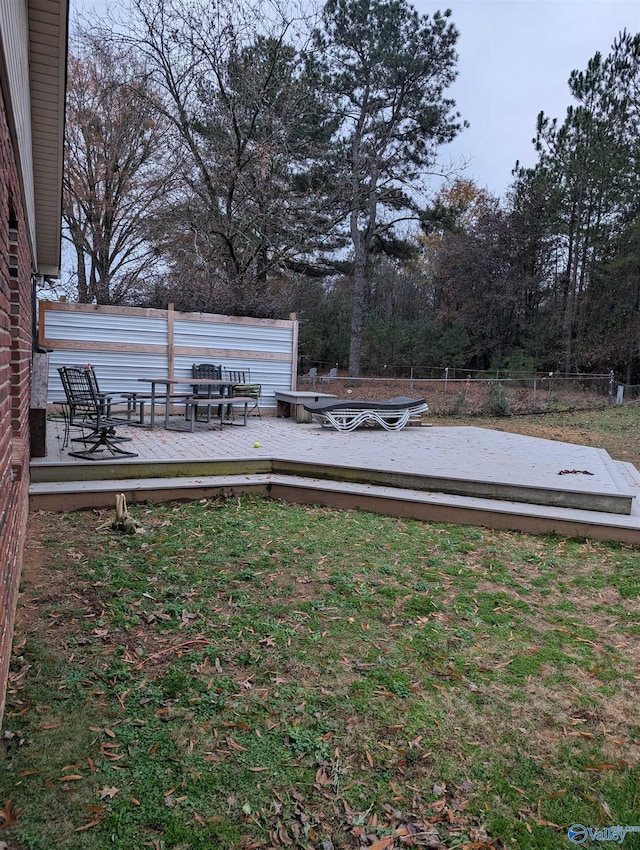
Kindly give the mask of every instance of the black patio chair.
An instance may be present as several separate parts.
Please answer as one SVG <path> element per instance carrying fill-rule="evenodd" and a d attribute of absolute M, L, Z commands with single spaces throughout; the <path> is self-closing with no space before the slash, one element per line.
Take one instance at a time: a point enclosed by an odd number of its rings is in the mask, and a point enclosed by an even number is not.
<path fill-rule="evenodd" d="M 59 367 L 58 370 L 66 399 L 66 408 L 65 417 L 69 426 L 94 429 L 94 416 L 92 400 L 71 391 L 69 374 L 71 369 L 80 368 L 87 372 L 87 376 L 99 401 L 103 416 L 108 416 L 110 412 L 111 397 L 99 391 L 96 375 L 91 367 Z"/>
<path fill-rule="evenodd" d="M 90 447 L 80 451 L 69 452 L 70 456 L 91 460 L 101 460 L 116 457 L 137 457 L 136 453 L 124 450 L 117 444 L 130 440 L 130 438 L 116 436 L 115 430 L 118 425 L 127 423 L 113 419 L 107 413 L 107 408 L 97 391 L 97 381 L 90 367 L 67 366 L 58 368 L 67 402 L 70 422 L 90 432 L 73 441 L 80 441 Z"/>
<path fill-rule="evenodd" d="M 222 366 L 208 363 L 194 364 L 192 366 L 192 378 L 197 379 L 205 379 L 222 380 Z M 194 384 L 192 390 L 194 401 L 198 398 L 211 398 L 211 392 L 212 388 L 209 386 Z M 211 411 L 211 405 L 206 405 L 207 421 L 210 421 Z M 198 413 L 197 401 L 194 405 L 193 414 L 194 418 L 197 419 Z M 187 405 L 185 411 L 185 416 L 187 416 L 189 406 Z M 221 406 L 218 409 L 218 416 L 221 412 Z M 222 396 L 222 390 L 218 393 Z"/>
<path fill-rule="evenodd" d="M 222 366 L 213 364 L 206 363 L 194 364 L 192 366 L 192 377 L 195 379 L 205 379 L 222 380 Z M 202 387 L 194 386 L 194 395 L 198 395 L 198 390 L 202 390 Z"/>
<path fill-rule="evenodd" d="M 259 402 L 262 392 L 261 384 L 251 382 L 250 371 L 246 370 L 231 370 L 225 369 L 225 379 L 234 383 L 232 391 L 233 396 L 242 396 L 251 398 L 253 402 L 252 406 L 248 411 L 248 416 L 255 410 L 259 418 L 261 418 L 261 414 L 259 406 Z"/>
<path fill-rule="evenodd" d="M 98 379 L 94 369 L 90 363 L 84 366 L 88 377 L 100 402 L 104 415 L 110 418 L 111 412 L 112 396 L 101 391 L 98 383 Z"/>

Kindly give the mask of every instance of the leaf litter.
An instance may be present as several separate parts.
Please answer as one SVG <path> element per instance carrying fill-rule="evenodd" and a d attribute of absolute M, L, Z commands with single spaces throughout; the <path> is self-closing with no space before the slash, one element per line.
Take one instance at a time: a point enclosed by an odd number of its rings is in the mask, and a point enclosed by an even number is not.
<path fill-rule="evenodd" d="M 567 788 L 582 788 L 581 803 L 601 818 L 611 807 L 601 782 L 638 771 L 634 758 L 610 758 L 614 743 L 634 756 L 630 713 L 615 709 L 588 668 L 594 655 L 605 653 L 611 669 L 627 675 L 630 668 L 610 637 L 568 632 L 572 667 L 537 639 L 566 616 L 544 608 L 544 599 L 563 600 L 554 583 L 537 590 L 545 571 L 520 569 L 529 559 L 564 558 L 578 577 L 594 569 L 616 571 L 616 552 L 598 545 L 577 550 L 509 533 L 455 531 L 358 515 L 340 515 L 340 532 L 326 509 L 300 509 L 295 553 L 281 534 L 253 544 L 252 528 L 270 526 L 272 509 L 249 499 L 214 507 L 216 521 L 230 524 L 226 553 L 202 565 L 162 554 L 170 533 L 178 533 L 194 508 L 158 508 L 145 512 L 146 541 L 108 541 L 106 554 L 96 557 L 82 516 L 65 519 L 65 539 L 75 556 L 44 579 L 27 574 L 26 616 L 20 624 L 8 707 L 18 738 L 64 734 L 65 722 L 46 705 L 38 712 L 29 695 L 30 677 L 37 670 L 29 646 L 37 637 L 61 669 L 50 680 L 62 700 L 80 697 L 92 712 L 93 748 L 59 763 L 58 774 L 86 809 L 77 808 L 73 830 L 88 839 L 109 829 L 109 818 L 130 808 L 148 810 L 154 800 L 140 778 L 160 760 L 179 781 L 160 800 L 166 814 L 156 814 L 162 833 L 183 818 L 202 832 L 202 846 L 255 848 L 304 847 L 313 850 L 348 847 L 525 848 L 531 835 L 544 834 L 545 847 L 560 847 L 561 811 Z M 514 737 L 527 734 L 520 747 L 539 771 L 553 770 L 561 793 L 542 795 L 523 775 L 503 788 L 500 774 L 516 766 L 509 753 Z M 554 663 L 597 705 L 600 727 L 575 730 L 580 701 L 553 688 Z M 223 776 L 240 784 L 243 771 L 252 782 L 221 808 L 199 790 Z M 376 560 L 375 533 L 387 544 L 398 534 L 419 544 L 414 555 Z M 46 760 L 19 763 L 22 782 L 46 782 Z M 615 633 L 618 641 L 626 623 L 638 617 L 637 600 L 622 598 Z M 573 581 L 570 592 L 596 613 L 602 601 Z M 554 741 L 568 741 L 579 763 L 575 770 L 562 763 Z M 510 700 L 516 690 L 531 694 L 534 703 L 516 713 Z M 361 564 L 356 571 L 339 553 L 354 541 Z M 548 673 L 533 679 L 527 669 L 544 653 Z M 210 553 L 203 517 L 197 521 L 199 546 Z M 140 846 L 153 846 L 159 839 L 147 832 L 136 837 Z M 246 543 L 236 546 L 239 513 Z M 36 619 L 32 612 L 43 608 L 56 616 Z M 20 826 L 11 802 L 9 829 Z M 215 527 L 216 545 L 222 544 L 226 529 Z M 69 681 L 69 658 L 79 678 Z M 495 568 L 515 551 L 507 568 Z M 495 828 L 508 810 L 507 827 Z M 337 546 L 327 541 L 327 521 Z M 485 769 L 495 759 L 498 775 Z M 281 511 L 275 525 L 289 521 Z M 206 501 L 200 513 L 212 516 Z M 589 663 L 575 671 L 580 657 Z"/>

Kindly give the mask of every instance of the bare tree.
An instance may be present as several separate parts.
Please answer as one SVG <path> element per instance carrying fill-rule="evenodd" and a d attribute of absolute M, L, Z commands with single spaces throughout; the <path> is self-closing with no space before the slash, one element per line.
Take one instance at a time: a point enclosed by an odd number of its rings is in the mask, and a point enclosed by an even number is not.
<path fill-rule="evenodd" d="M 158 260 L 147 240 L 147 219 L 165 193 L 169 180 L 161 155 L 162 122 L 149 105 L 148 85 L 139 65 L 123 58 L 110 43 L 91 38 L 86 31 L 79 33 L 68 67 L 63 194 L 63 235 L 74 248 L 78 301 L 105 304 L 119 304 L 135 300 L 147 274 Z"/>
<path fill-rule="evenodd" d="M 165 139 L 180 170 L 180 189 L 154 221 L 154 236 L 173 277 L 204 297 L 210 310 L 212 299 L 228 312 L 268 313 L 273 309 L 274 296 L 290 268 L 312 261 L 332 226 L 332 212 L 324 186 L 326 174 L 320 163 L 334 124 L 307 69 L 305 43 L 309 27 L 303 17 L 271 9 L 266 3 L 259 8 L 239 0 L 222 8 L 201 0 L 133 0 L 122 40 L 145 66 L 153 95 L 153 104 L 171 128 Z"/>

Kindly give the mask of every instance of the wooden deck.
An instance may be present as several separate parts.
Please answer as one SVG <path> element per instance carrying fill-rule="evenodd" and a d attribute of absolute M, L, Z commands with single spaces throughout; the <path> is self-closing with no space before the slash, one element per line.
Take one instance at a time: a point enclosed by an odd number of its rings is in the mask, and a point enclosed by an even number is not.
<path fill-rule="evenodd" d="M 124 460 L 86 461 L 71 458 L 63 447 L 62 423 L 48 421 L 47 456 L 31 463 L 31 509 L 63 510 L 114 505 L 115 493 L 124 492 L 129 501 L 199 498 L 227 490 L 254 492 L 288 500 L 370 510 L 428 520 L 455 522 L 495 527 L 640 543 L 640 476 L 633 466 L 613 461 L 604 450 L 471 427 L 409 427 L 397 433 L 364 428 L 347 434 L 288 419 L 250 417 L 247 426 L 238 428 L 199 424 L 193 434 L 178 416 L 170 424 L 185 431 L 123 427 L 118 432 L 132 438 L 128 445 L 139 457 Z"/>

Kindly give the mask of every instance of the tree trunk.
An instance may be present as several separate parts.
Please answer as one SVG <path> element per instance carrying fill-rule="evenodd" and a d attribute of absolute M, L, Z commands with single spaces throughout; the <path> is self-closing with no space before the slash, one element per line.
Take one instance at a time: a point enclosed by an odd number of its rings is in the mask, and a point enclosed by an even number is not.
<path fill-rule="evenodd" d="M 626 358 L 627 362 L 625 383 L 630 385 L 635 381 L 636 377 L 635 371 L 638 359 L 637 351 L 638 349 L 638 317 L 640 314 L 640 270 L 639 268 L 633 277 L 631 289 L 631 304 Z"/>
<path fill-rule="evenodd" d="M 74 245 L 76 251 L 77 273 L 77 277 L 78 299 L 79 303 L 89 303 L 89 298 L 85 260 L 85 256 L 84 251 L 79 242 L 75 242 Z"/>
<path fill-rule="evenodd" d="M 360 237 L 355 247 L 355 259 L 352 283 L 349 364 L 348 370 L 350 376 L 356 377 L 360 376 L 361 362 L 361 353 L 364 319 L 364 306 L 366 287 L 366 275 L 367 253 Z"/>

